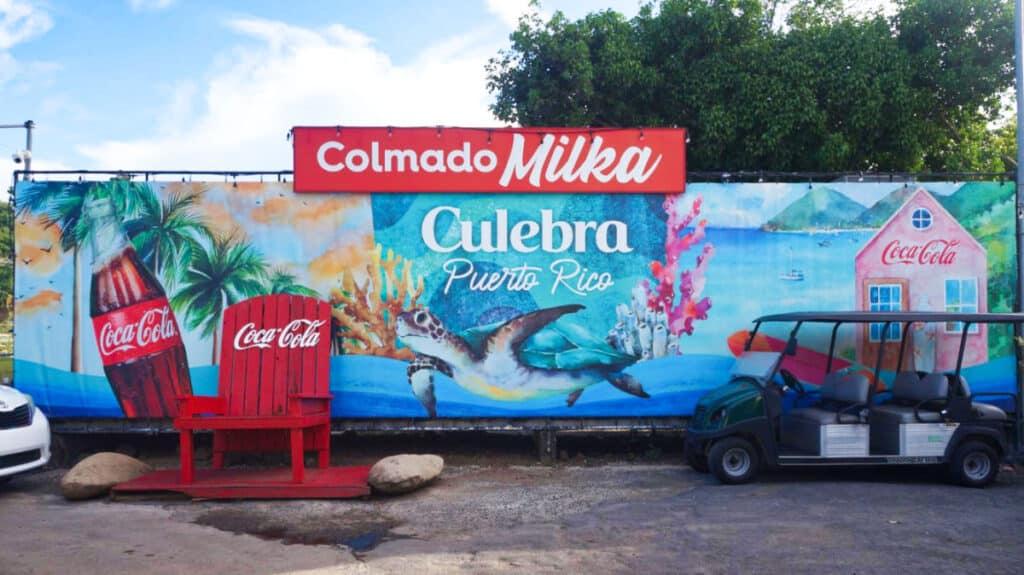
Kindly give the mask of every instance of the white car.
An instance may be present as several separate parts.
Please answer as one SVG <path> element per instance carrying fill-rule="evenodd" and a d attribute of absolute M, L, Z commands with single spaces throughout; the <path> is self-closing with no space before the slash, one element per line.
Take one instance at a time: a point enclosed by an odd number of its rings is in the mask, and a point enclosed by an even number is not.
<path fill-rule="evenodd" d="M 45 465 L 50 460 L 50 433 L 48 421 L 44 415 L 35 405 L 30 396 L 6 385 L 0 385 L 0 484 L 14 475 Z"/>

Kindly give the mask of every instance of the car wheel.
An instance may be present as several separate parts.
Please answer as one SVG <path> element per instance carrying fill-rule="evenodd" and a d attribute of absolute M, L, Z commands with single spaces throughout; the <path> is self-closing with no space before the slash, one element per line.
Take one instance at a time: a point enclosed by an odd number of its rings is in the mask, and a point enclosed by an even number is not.
<path fill-rule="evenodd" d="M 685 449 L 684 457 L 686 464 L 699 473 L 708 473 L 709 471 L 708 461 L 706 456 L 691 449 Z"/>
<path fill-rule="evenodd" d="M 979 441 L 968 441 L 957 448 L 950 463 L 950 470 L 953 480 L 962 485 L 972 487 L 985 487 L 994 481 L 999 471 L 999 459 L 995 450 L 989 444 Z"/>
<path fill-rule="evenodd" d="M 712 473 L 723 483 L 730 484 L 741 484 L 752 480 L 757 474 L 760 464 L 758 450 L 747 440 L 737 437 L 730 437 L 718 441 L 712 445 L 708 458 L 708 464 Z"/>

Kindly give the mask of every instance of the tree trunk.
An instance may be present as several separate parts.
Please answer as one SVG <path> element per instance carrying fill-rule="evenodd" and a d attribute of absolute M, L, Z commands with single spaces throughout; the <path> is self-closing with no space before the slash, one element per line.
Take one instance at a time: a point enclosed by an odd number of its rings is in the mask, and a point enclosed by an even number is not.
<path fill-rule="evenodd" d="M 220 337 L 221 327 L 219 324 L 213 335 L 212 341 L 213 345 L 212 356 L 212 365 L 219 365 L 220 357 L 220 347 L 219 343 Z"/>
<path fill-rule="evenodd" d="M 81 296 L 80 267 L 81 259 L 79 247 L 73 248 L 73 274 L 72 297 L 72 325 L 71 348 L 71 364 L 70 369 L 72 373 L 80 373 L 82 369 L 81 344 L 81 329 L 79 316 L 82 307 L 81 302 Z"/>

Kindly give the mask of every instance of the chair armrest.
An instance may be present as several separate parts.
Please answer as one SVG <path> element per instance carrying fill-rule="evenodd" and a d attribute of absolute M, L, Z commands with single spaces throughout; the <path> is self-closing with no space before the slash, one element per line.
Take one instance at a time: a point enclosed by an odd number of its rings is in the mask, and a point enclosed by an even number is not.
<path fill-rule="evenodd" d="M 217 396 L 178 396 L 179 416 L 184 417 L 190 417 L 198 414 L 207 413 L 221 415 L 225 412 L 224 399 Z"/>
<path fill-rule="evenodd" d="M 919 408 L 925 404 L 931 402 L 942 401 L 946 402 L 946 405 L 940 412 L 941 417 L 946 420 L 946 407 L 948 407 L 948 399 L 945 395 L 940 397 L 936 397 L 923 400 L 917 403 L 914 407 L 914 413 L 915 419 L 919 422 L 926 423 L 920 417 L 919 412 Z"/>
<path fill-rule="evenodd" d="M 846 412 L 856 409 L 864 409 L 868 407 L 866 403 L 856 403 L 848 406 L 836 412 L 836 423 L 843 423 L 842 419 L 842 415 L 853 415 L 857 418 L 856 422 L 860 422 L 861 420 L 859 415 Z"/>

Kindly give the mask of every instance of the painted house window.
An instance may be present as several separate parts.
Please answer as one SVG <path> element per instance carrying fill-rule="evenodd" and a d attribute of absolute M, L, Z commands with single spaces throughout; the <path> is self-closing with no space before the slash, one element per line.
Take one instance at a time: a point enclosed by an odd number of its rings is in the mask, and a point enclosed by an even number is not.
<path fill-rule="evenodd" d="M 898 284 L 877 284 L 869 286 L 869 311 L 902 311 L 902 286 Z M 869 339 L 873 342 L 880 341 L 885 323 L 871 323 L 869 329 Z M 901 327 L 899 323 L 894 323 L 889 326 L 889 331 L 886 337 L 887 341 L 899 340 L 901 336 Z"/>
<path fill-rule="evenodd" d="M 978 287 L 976 278 L 954 278 L 945 280 L 945 308 L 947 312 L 978 313 Z M 948 333 L 961 333 L 963 328 L 961 322 L 947 322 L 945 328 Z M 979 333 L 979 324 L 972 324 L 968 332 L 974 334 Z"/>
<path fill-rule="evenodd" d="M 930 211 L 924 208 L 917 208 L 912 213 L 911 220 L 914 228 L 920 230 L 926 230 L 932 225 L 932 215 Z"/>

